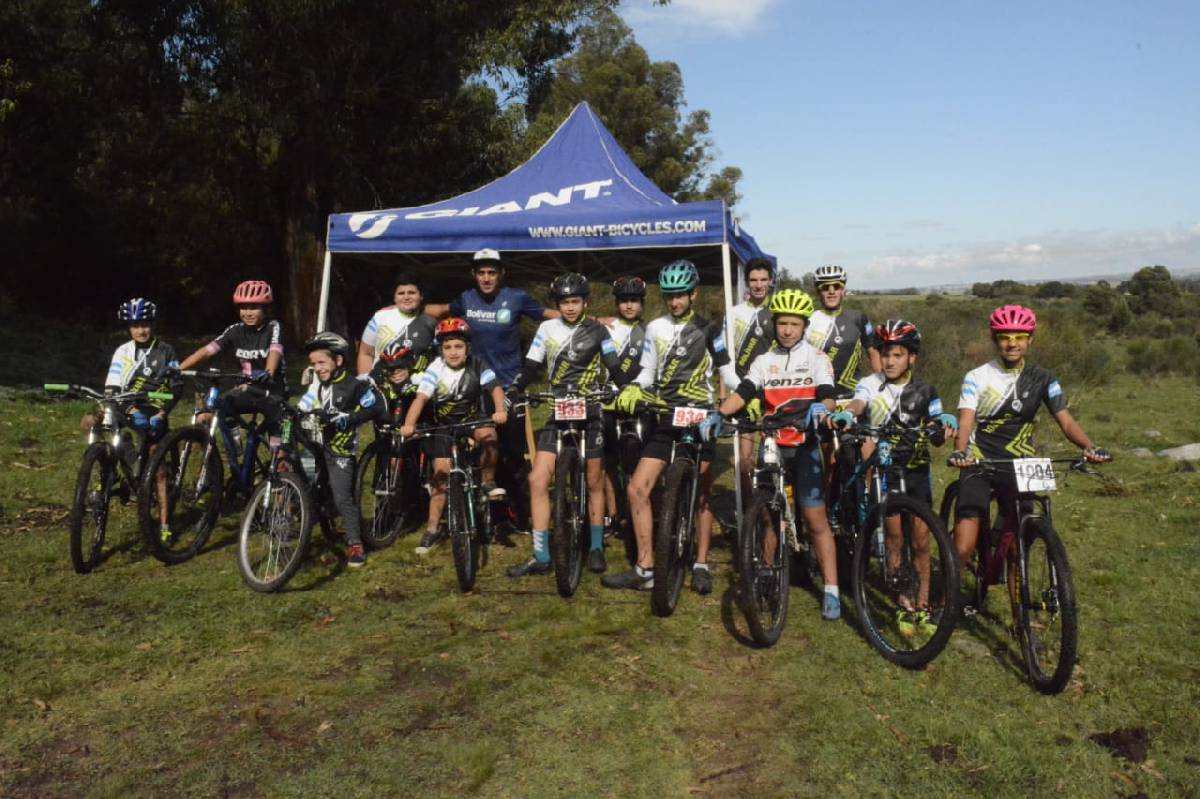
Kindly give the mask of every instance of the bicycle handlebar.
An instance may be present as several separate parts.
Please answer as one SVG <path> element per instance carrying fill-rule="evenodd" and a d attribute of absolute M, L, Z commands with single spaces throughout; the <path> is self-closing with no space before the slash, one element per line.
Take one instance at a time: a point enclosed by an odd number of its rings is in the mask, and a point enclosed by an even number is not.
<path fill-rule="evenodd" d="M 415 430 L 412 436 L 402 437 L 402 441 L 411 441 L 429 437 L 441 432 L 448 431 L 473 430 L 479 427 L 494 426 L 495 422 L 491 418 L 482 418 L 435 426 L 422 426 Z"/>
<path fill-rule="evenodd" d="M 67 396 L 80 395 L 101 402 L 123 402 L 140 399 L 148 399 L 162 401 L 169 401 L 175 398 L 172 393 L 164 392 L 129 391 L 112 394 L 106 394 L 95 390 L 87 386 L 75 384 L 48 383 L 43 386 L 44 391 L 55 393 L 61 393 Z"/>

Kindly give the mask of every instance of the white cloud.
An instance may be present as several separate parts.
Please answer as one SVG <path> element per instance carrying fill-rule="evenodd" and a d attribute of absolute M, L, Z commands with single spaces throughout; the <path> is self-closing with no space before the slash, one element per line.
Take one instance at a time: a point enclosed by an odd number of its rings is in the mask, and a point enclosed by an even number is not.
<path fill-rule="evenodd" d="M 759 27 L 770 7 L 777 4 L 778 0 L 673 0 L 665 7 L 654 5 L 651 0 L 638 0 L 626 6 L 622 14 L 637 33 L 658 26 L 669 26 L 677 31 L 681 26 L 694 31 L 736 36 L 746 34 Z"/>
<path fill-rule="evenodd" d="M 846 254 L 843 259 L 849 266 L 857 262 L 855 269 L 869 282 L 881 286 L 959 284 L 1000 279 L 1033 280 L 1129 273 L 1144 265 L 1161 264 L 1180 272 L 1200 270 L 1200 222 L 1191 226 L 1127 231 L 1053 231 L 1013 241 L 969 242 L 933 250 L 895 249 L 881 252 Z"/>

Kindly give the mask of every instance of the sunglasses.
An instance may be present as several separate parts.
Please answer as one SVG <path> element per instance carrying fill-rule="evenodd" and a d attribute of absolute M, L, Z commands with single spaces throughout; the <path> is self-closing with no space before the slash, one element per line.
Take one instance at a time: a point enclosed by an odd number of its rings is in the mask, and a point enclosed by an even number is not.
<path fill-rule="evenodd" d="M 1024 332 L 1018 332 L 1014 333 L 996 333 L 995 336 L 997 341 L 1001 343 L 1022 342 L 1029 340 L 1031 338 L 1031 334 Z"/>
<path fill-rule="evenodd" d="M 833 282 L 829 283 L 817 284 L 817 290 L 821 292 L 835 290 L 840 290 L 845 287 L 845 283 L 841 282 Z"/>

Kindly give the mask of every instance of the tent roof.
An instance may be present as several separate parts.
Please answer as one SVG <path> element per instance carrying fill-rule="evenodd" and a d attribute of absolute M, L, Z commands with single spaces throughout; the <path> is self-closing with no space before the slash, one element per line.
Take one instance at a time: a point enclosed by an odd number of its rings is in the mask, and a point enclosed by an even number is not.
<path fill-rule="evenodd" d="M 626 272 L 652 276 L 664 262 L 685 256 L 698 263 L 706 282 L 721 283 L 721 257 L 716 245 L 728 242 L 734 258 L 743 262 L 753 257 L 766 257 L 752 237 L 740 229 L 722 201 L 677 204 L 639 171 L 586 102 L 582 102 L 532 157 L 510 173 L 473 191 L 423 206 L 330 215 L 326 248 L 337 256 L 396 264 L 397 256 L 425 267 L 462 267 L 470 263 L 466 255 L 484 247 L 500 250 L 511 275 L 544 278 L 548 266 L 581 270 L 598 279 Z"/>

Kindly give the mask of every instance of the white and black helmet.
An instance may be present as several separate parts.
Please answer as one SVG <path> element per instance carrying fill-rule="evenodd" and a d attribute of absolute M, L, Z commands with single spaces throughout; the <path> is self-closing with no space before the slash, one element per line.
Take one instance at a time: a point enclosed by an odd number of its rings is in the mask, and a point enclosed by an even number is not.
<path fill-rule="evenodd" d="M 124 301 L 119 307 L 117 313 L 118 320 L 126 322 L 154 322 L 157 318 L 157 307 L 155 303 L 147 299 L 139 297 Z"/>
<path fill-rule="evenodd" d="M 342 336 L 332 331 L 324 331 L 316 334 L 304 344 L 305 354 L 320 350 L 328 350 L 333 356 L 341 355 L 344 359 L 350 355 L 350 343 Z"/>
<path fill-rule="evenodd" d="M 836 282 L 846 283 L 847 279 L 846 272 L 842 266 L 834 264 L 826 264 L 817 268 L 814 275 L 815 283 L 818 285 Z"/>

